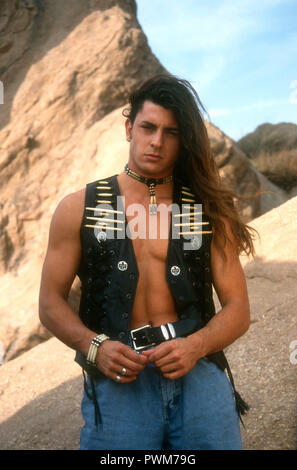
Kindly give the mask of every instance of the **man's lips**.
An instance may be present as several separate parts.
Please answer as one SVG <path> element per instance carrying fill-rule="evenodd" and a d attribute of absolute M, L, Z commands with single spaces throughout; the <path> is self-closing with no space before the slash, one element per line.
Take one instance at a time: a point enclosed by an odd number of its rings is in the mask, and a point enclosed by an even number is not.
<path fill-rule="evenodd" d="M 152 157 L 152 158 L 156 158 L 160 159 L 162 157 L 160 155 L 151 153 L 147 153 L 149 154 L 145 154 L 145 156 Z"/>

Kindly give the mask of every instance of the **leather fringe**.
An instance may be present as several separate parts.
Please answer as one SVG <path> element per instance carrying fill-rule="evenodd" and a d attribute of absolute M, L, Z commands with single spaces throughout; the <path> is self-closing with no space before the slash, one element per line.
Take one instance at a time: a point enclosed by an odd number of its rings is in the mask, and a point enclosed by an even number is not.
<path fill-rule="evenodd" d="M 235 397 L 236 407 L 240 415 L 244 415 L 248 412 L 250 408 L 248 404 L 244 401 L 238 392 L 234 389 L 234 393 Z"/>
<path fill-rule="evenodd" d="M 240 420 L 244 428 L 245 428 L 243 421 L 241 417 L 241 416 L 246 414 L 249 411 L 250 407 L 242 398 L 235 388 L 234 380 L 228 363 L 226 362 L 226 367 L 229 378 L 233 389 L 235 401 L 236 409 Z"/>
<path fill-rule="evenodd" d="M 102 419 L 99 406 L 97 399 L 95 387 L 93 378 L 90 375 L 90 382 L 92 390 L 92 397 L 89 393 L 87 389 L 87 384 L 86 380 L 85 371 L 82 369 L 84 381 L 84 389 L 88 398 L 94 403 L 94 404 L 95 426 L 98 432 L 98 426 L 99 422 L 102 423 Z"/>

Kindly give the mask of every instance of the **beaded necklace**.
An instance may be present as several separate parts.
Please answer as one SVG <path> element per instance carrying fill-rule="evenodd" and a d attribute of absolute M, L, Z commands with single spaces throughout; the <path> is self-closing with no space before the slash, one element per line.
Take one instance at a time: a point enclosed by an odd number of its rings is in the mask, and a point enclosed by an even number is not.
<path fill-rule="evenodd" d="M 149 189 L 150 195 L 150 203 L 149 207 L 150 215 L 156 215 L 157 213 L 157 204 L 155 190 L 155 186 L 159 184 L 162 184 L 170 182 L 174 179 L 172 175 L 166 177 L 160 178 L 148 178 L 138 174 L 130 169 L 126 163 L 125 168 L 125 172 L 131 177 L 147 185 Z"/>

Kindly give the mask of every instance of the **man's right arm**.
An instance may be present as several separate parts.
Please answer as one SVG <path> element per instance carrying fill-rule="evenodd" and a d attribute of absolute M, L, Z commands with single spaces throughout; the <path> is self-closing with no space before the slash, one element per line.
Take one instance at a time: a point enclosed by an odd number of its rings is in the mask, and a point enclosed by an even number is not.
<path fill-rule="evenodd" d="M 96 333 L 86 328 L 78 316 L 71 308 L 67 302 L 69 292 L 79 266 L 81 254 L 81 248 L 79 232 L 83 209 L 83 198 L 81 192 L 70 195 L 64 198 L 59 204 L 53 216 L 50 227 L 48 247 L 42 271 L 39 300 L 39 312 L 40 320 L 44 325 L 50 331 L 59 339 L 70 347 L 81 352 L 86 356 L 90 344 Z"/>
<path fill-rule="evenodd" d="M 81 256 L 80 228 L 84 209 L 84 191 L 79 191 L 64 198 L 59 204 L 53 216 L 50 227 L 48 247 L 42 271 L 39 300 L 39 315 L 41 323 L 59 339 L 65 344 L 87 356 L 91 341 L 98 334 L 87 328 L 76 313 L 72 310 L 67 301 L 70 289 L 79 267 Z M 124 366 L 128 370 L 127 377 L 122 378 L 123 383 L 135 380 L 136 376 L 143 368 L 147 359 L 137 354 L 129 347 L 117 341 L 105 341 L 99 348 L 96 360 L 98 368 L 106 375 L 114 379 Z"/>

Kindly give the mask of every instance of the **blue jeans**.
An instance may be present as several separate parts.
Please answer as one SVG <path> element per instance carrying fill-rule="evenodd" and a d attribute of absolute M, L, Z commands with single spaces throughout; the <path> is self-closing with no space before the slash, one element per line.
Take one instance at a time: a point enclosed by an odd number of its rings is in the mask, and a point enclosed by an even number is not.
<path fill-rule="evenodd" d="M 158 368 L 148 366 L 139 374 L 134 382 L 125 384 L 118 383 L 106 377 L 94 381 L 97 398 L 102 420 L 96 428 L 94 422 L 94 402 L 84 393 L 82 404 L 82 413 L 85 423 L 81 431 L 80 450 L 200 450 L 212 449 L 221 450 L 237 450 L 242 448 L 239 421 L 231 385 L 225 373 L 214 364 L 205 358 L 199 360 L 193 368 L 184 376 L 175 380 L 165 379 Z M 88 394 L 93 396 L 89 377 L 86 383 Z"/>

